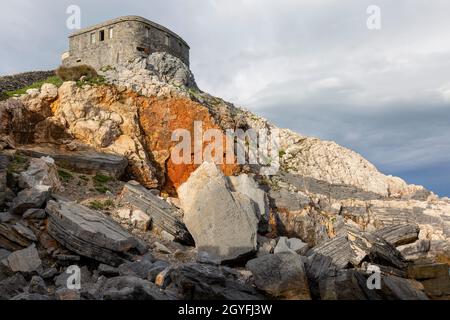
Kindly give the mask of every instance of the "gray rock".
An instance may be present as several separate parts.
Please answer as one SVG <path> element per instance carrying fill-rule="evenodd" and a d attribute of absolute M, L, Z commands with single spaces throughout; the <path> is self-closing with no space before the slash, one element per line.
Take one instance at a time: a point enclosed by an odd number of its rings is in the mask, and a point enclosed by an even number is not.
<path fill-rule="evenodd" d="M 320 292 L 320 300 L 378 300 L 382 298 L 373 290 L 369 290 L 366 284 L 367 282 L 367 276 L 363 273 L 356 270 L 340 270 L 336 275 L 321 279 L 319 284 Z"/>
<path fill-rule="evenodd" d="M 99 275 L 105 276 L 108 277 L 115 277 L 120 275 L 119 269 L 108 265 L 102 264 L 100 264 L 97 270 L 98 270 Z"/>
<path fill-rule="evenodd" d="M 308 282 L 302 258 L 296 254 L 286 253 L 277 253 L 279 254 L 268 255 L 251 260 L 246 264 L 246 268 L 251 271 L 254 277 L 257 288 L 264 291 L 275 298 L 279 298 L 297 300 L 307 300 L 311 299 Z"/>
<path fill-rule="evenodd" d="M 385 227 L 376 231 L 376 235 L 377 235 L 384 239 L 391 244 L 395 246 L 400 246 L 409 244 L 414 242 L 418 240 L 419 236 L 420 229 L 418 225 L 414 224 L 403 224 L 401 225 L 394 225 Z"/>
<path fill-rule="evenodd" d="M 265 255 L 274 253 L 274 250 L 276 246 L 277 242 L 277 240 L 264 237 L 260 235 L 257 236 L 258 249 L 257 256 L 259 257 Z"/>
<path fill-rule="evenodd" d="M 58 274 L 58 270 L 57 269 L 52 267 L 46 270 L 45 270 L 40 274 L 43 279 L 50 279 L 54 277 Z"/>
<path fill-rule="evenodd" d="M 164 245 L 158 242 L 154 242 L 154 247 L 156 251 L 164 254 L 171 254 L 172 252 L 171 250 Z"/>
<path fill-rule="evenodd" d="M 20 250 L 31 245 L 36 239 L 32 231 L 25 227 L 26 226 L 16 224 L 15 221 L 16 219 L 12 217 L 9 213 L 0 214 L 3 219 L 4 217 L 3 221 L 0 221 L 0 247 L 4 248 L 10 251 L 15 251 Z"/>
<path fill-rule="evenodd" d="M 1 261 L 9 256 L 11 253 L 10 251 L 0 248 L 0 261 Z"/>
<path fill-rule="evenodd" d="M 367 282 L 369 274 L 356 270 L 341 270 L 334 276 L 320 280 L 320 296 L 322 300 L 429 300 L 423 291 L 423 286 L 416 281 L 395 276 L 389 275 L 381 275 L 380 289 L 368 289 Z"/>
<path fill-rule="evenodd" d="M 201 259 L 218 264 L 239 259 L 256 251 L 257 245 L 257 238 L 258 220 L 253 203 L 248 197 L 239 193 L 231 192 L 223 173 L 213 164 L 205 162 L 191 175 L 187 182 L 179 187 L 178 192 L 182 207 L 185 213 L 184 220 L 188 229 L 193 236 Z"/>
<path fill-rule="evenodd" d="M 43 209 L 29 209 L 23 214 L 22 218 L 25 219 L 39 219 L 37 220 L 45 219 L 47 215 Z"/>
<path fill-rule="evenodd" d="M 274 250 L 274 253 L 290 253 L 303 255 L 306 254 L 306 253 L 308 249 L 308 245 L 299 239 L 295 238 L 291 238 L 289 239 L 285 237 L 280 237 L 276 246 Z"/>
<path fill-rule="evenodd" d="M 153 226 L 157 227 L 175 237 L 175 240 L 187 244 L 193 244 L 193 240 L 182 220 L 183 214 L 176 208 L 165 201 L 154 195 L 152 191 L 148 190 L 136 182 L 130 180 L 124 187 L 122 194 L 122 202 L 131 205 L 145 213 L 151 218 Z"/>
<path fill-rule="evenodd" d="M 241 174 L 243 175 L 227 177 L 233 189 L 233 191 L 241 193 L 245 195 L 254 202 L 256 209 L 256 213 L 260 220 L 259 227 L 259 232 L 264 233 L 268 230 L 269 210 L 269 200 L 267 195 L 258 185 L 253 178 L 245 174 Z"/>
<path fill-rule="evenodd" d="M 37 271 L 41 268 L 42 262 L 34 244 L 29 247 L 25 249 L 14 252 L 8 256 L 7 260 L 9 266 L 13 272 L 18 272 L 29 273 Z"/>
<path fill-rule="evenodd" d="M 161 81 L 178 86 L 182 86 L 198 90 L 194 77 L 188 66 L 179 59 L 170 54 L 162 52 L 157 52 L 150 55 L 147 60 L 147 68 L 158 77 Z"/>
<path fill-rule="evenodd" d="M 18 234 L 31 241 L 36 242 L 37 242 L 37 238 L 36 236 L 31 229 L 23 225 L 23 224 L 19 222 L 15 224 L 12 227 Z"/>
<path fill-rule="evenodd" d="M 133 250 L 143 253 L 145 249 L 140 241 L 139 241 L 110 218 L 100 213 L 87 208 L 81 205 L 60 200 L 57 202 L 50 200 L 45 211 L 49 214 L 48 233 L 65 247 L 79 255 L 93 259 L 110 265 L 117 266 L 131 259 Z"/>
<path fill-rule="evenodd" d="M 140 260 L 142 261 L 128 262 L 123 264 L 118 267 L 119 274 L 122 276 L 135 276 L 142 279 L 147 279 L 148 275 L 149 272 L 153 265 L 152 263 L 146 260 Z"/>
<path fill-rule="evenodd" d="M 23 291 L 24 289 L 27 285 L 28 284 L 24 277 L 19 273 L 17 273 L 1 281 L 0 282 L 0 300 L 6 300 L 10 299 L 19 294 L 24 292 Z"/>
<path fill-rule="evenodd" d="M 123 175 L 128 164 L 127 158 L 114 154 L 101 153 L 91 150 L 68 151 L 61 148 L 56 148 L 50 145 L 42 144 L 36 146 L 19 148 L 19 151 L 24 154 L 29 156 L 39 158 L 47 156 L 52 158 L 58 166 L 77 172 L 88 174 L 102 174 L 117 178 L 119 178 Z"/>
<path fill-rule="evenodd" d="M 100 295 L 102 300 L 167 300 L 168 298 L 156 285 L 146 280 L 132 276 L 123 276 L 108 279 L 100 289 Z"/>
<path fill-rule="evenodd" d="M 409 261 L 419 260 L 420 259 L 427 258 L 429 252 L 431 248 L 431 240 L 422 239 L 413 243 L 397 247 L 397 250 Z"/>
<path fill-rule="evenodd" d="M 186 300 L 259 300 L 264 298 L 254 290 L 252 287 L 241 282 L 235 272 L 231 269 L 224 267 L 219 267 L 211 265 L 192 263 L 187 263 L 171 269 L 168 273 L 172 282 L 176 287 L 180 298 Z"/>
<path fill-rule="evenodd" d="M 43 157 L 38 159 L 35 158 L 30 160 L 30 164 L 26 171 L 20 173 L 18 183 L 19 181 L 19 186 L 23 189 L 27 189 L 32 188 L 38 186 L 49 186 L 51 191 L 58 191 L 61 187 L 61 181 L 60 183 L 58 172 L 53 159 L 49 157 Z"/>
<path fill-rule="evenodd" d="M 348 236 L 342 236 L 336 237 L 310 250 L 307 254 L 309 256 L 308 263 L 308 269 L 318 271 L 325 271 L 322 267 L 327 264 L 336 269 L 342 269 L 351 266 L 358 267 L 363 260 L 378 262 L 383 265 L 390 266 L 400 269 L 406 269 L 407 265 L 401 253 L 383 239 L 371 233 L 353 230 L 348 232 Z M 315 272 L 313 272 L 315 278 L 320 275 Z"/>
<path fill-rule="evenodd" d="M 32 188 L 23 190 L 19 192 L 17 196 L 13 201 L 11 205 L 10 211 L 11 213 L 20 215 L 29 209 L 37 208 L 41 208 L 50 197 L 50 188 L 47 186 L 43 186 L 39 185 Z"/>
<path fill-rule="evenodd" d="M 386 276 L 382 278 L 381 288 L 383 300 L 430 300 L 423 291 L 424 289 L 422 285 L 418 282 L 410 279 L 406 279 L 394 276 Z"/>

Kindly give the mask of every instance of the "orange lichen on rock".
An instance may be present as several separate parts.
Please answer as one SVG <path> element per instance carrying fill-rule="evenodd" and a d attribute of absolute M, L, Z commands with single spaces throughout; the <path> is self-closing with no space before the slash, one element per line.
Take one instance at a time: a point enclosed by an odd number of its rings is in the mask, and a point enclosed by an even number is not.
<path fill-rule="evenodd" d="M 145 99 L 142 104 L 139 112 L 141 127 L 145 134 L 146 145 L 146 149 L 151 150 L 155 161 L 158 165 L 161 172 L 165 174 L 165 179 L 164 190 L 174 195 L 176 189 L 189 178 L 192 172 L 196 170 L 199 164 L 194 162 L 194 122 L 201 122 L 203 132 L 212 129 L 217 129 L 222 132 L 223 142 L 225 141 L 225 135 L 222 129 L 217 125 L 206 107 L 201 104 L 185 98 L 168 98 L 164 99 Z M 189 131 L 192 138 L 191 140 L 192 160 L 188 163 L 177 164 L 172 161 L 171 156 L 172 149 L 180 142 L 171 140 L 174 130 L 183 129 Z M 234 163 L 226 165 L 225 154 L 222 163 L 218 163 L 225 175 L 233 175 L 240 171 L 239 165 Z M 212 143 L 202 139 L 202 146 L 201 150 Z M 215 155 L 215 149 L 213 149 L 213 155 Z"/>

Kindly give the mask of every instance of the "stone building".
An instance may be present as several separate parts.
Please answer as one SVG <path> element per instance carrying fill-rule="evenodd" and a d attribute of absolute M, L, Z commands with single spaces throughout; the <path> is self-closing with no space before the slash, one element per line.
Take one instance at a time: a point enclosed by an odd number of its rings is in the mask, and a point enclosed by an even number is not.
<path fill-rule="evenodd" d="M 138 16 L 124 16 L 95 25 L 78 31 L 69 36 L 69 51 L 63 54 L 62 59 L 63 66 L 71 66 L 85 64 L 89 65 L 98 70 L 104 67 L 126 62 L 139 57 L 145 57 L 154 52 L 167 52 L 179 58 L 189 66 L 189 52 L 190 48 L 186 42 L 176 34 L 168 29 L 158 24 Z"/>

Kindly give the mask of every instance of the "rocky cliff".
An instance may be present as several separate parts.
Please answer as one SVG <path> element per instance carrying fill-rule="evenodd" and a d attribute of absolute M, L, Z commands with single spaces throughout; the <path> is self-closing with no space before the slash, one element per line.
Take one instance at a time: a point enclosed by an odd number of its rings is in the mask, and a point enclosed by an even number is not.
<path fill-rule="evenodd" d="M 189 68 L 178 59 L 166 53 L 156 53 L 147 58 L 105 68 L 101 72 L 107 84 L 95 85 L 88 82 L 66 82 L 58 88 L 48 83 L 24 95 L 0 103 L 0 212 L 0 251 L 1 255 L 0 284 L 2 297 L 20 299 L 134 299 L 138 298 L 231 299 L 411 299 L 448 298 L 450 294 L 448 266 L 450 259 L 450 200 L 438 197 L 421 186 L 409 185 L 400 178 L 384 175 L 358 154 L 334 143 L 300 135 L 289 130 L 277 128 L 267 120 L 200 90 Z M 195 152 L 187 156 L 193 161 L 178 164 L 172 153 L 177 144 L 172 132 L 180 129 L 195 137 L 196 122 L 202 122 L 202 131 L 216 131 L 215 140 L 201 140 L 201 150 L 213 146 L 216 141 L 227 141 L 226 130 L 264 130 L 279 133 L 279 170 L 270 175 L 263 174 L 260 166 L 223 161 L 227 156 L 215 153 L 216 164 L 195 162 Z M 81 289 L 67 289 L 64 270 L 70 265 L 78 265 L 83 272 Z M 381 289 L 370 290 L 366 283 L 374 267 L 382 273 Z"/>

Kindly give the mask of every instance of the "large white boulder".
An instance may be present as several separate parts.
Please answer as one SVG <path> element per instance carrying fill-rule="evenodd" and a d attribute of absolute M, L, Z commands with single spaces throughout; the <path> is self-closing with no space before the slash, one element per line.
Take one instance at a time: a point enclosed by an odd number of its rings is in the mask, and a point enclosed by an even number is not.
<path fill-rule="evenodd" d="M 179 187 L 178 192 L 182 208 L 185 214 L 184 219 L 185 224 L 195 241 L 200 260 L 211 262 L 218 264 L 235 260 L 256 251 L 257 245 L 257 234 L 258 220 L 255 207 L 252 201 L 242 193 L 232 192 L 224 175 L 214 164 L 206 162 L 198 168 L 184 184 Z"/>

